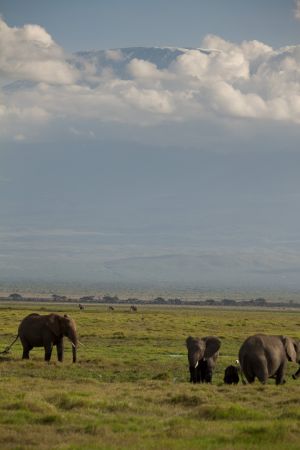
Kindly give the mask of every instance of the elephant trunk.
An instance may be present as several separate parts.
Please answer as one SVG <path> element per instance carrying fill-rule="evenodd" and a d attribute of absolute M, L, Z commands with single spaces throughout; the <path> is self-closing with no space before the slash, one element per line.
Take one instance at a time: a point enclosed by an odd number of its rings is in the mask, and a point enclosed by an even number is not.
<path fill-rule="evenodd" d="M 198 352 L 189 352 L 188 355 L 189 366 L 190 374 L 190 382 L 195 383 L 197 382 L 198 376 L 198 371 L 197 367 L 199 366 L 199 356 Z"/>
<path fill-rule="evenodd" d="M 77 358 L 77 351 L 78 343 L 79 343 L 77 335 L 76 330 L 72 330 L 68 335 L 68 337 L 70 340 L 72 344 L 72 357 L 73 363 L 75 363 Z"/>
<path fill-rule="evenodd" d="M 76 363 L 77 353 L 77 346 L 73 346 L 72 344 L 73 363 Z"/>
<path fill-rule="evenodd" d="M 189 352 L 188 355 L 189 366 L 194 368 L 196 369 L 198 365 L 202 355 L 198 352 Z"/>

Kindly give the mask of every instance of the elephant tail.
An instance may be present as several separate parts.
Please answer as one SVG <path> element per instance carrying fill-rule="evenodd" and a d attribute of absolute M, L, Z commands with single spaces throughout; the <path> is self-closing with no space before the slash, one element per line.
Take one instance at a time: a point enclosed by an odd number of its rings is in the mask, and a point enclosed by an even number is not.
<path fill-rule="evenodd" d="M 19 334 L 18 334 L 12 343 L 3 350 L 5 351 L 0 352 L 0 354 L 5 354 L 9 353 L 11 348 L 18 339 L 19 338 Z"/>
<path fill-rule="evenodd" d="M 236 363 L 236 364 L 238 368 L 239 372 L 241 376 L 242 383 L 243 385 L 247 384 L 246 380 L 245 380 L 242 368 L 239 360 L 237 358 Z"/>

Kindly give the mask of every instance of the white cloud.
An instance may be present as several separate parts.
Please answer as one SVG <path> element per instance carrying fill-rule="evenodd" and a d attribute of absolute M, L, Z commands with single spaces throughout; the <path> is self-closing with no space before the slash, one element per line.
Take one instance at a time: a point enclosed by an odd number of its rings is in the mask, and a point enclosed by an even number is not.
<path fill-rule="evenodd" d="M 9 27 L 0 17 L 0 78 L 15 80 L 21 79 L 35 81 L 43 81 L 48 83 L 67 84 L 76 81 L 76 70 L 71 67 L 66 61 L 62 49 L 54 42 L 49 34 L 41 27 L 37 25 L 26 25 L 21 28 Z"/>
<path fill-rule="evenodd" d="M 159 92 L 155 90 L 149 89 L 139 89 L 135 86 L 131 86 L 125 93 L 124 91 L 123 97 L 129 104 L 141 110 L 148 111 L 155 113 L 164 114 L 170 114 L 173 112 L 172 101 L 171 95 L 167 92 Z"/>
<path fill-rule="evenodd" d="M 36 25 L 26 25 L 20 28 L 11 28 L 0 19 L 0 79 L 2 86 L 19 79 L 18 84 L 0 88 L 0 134 L 16 139 L 20 136 L 30 137 L 30 133 L 35 133 L 40 125 L 65 122 L 67 133 L 75 135 L 78 130 L 90 130 L 88 121 L 103 122 L 115 122 L 138 125 L 152 125 L 164 121 L 197 121 L 205 119 L 216 120 L 225 118 L 278 120 L 300 124 L 300 45 L 275 49 L 256 40 L 235 44 L 213 35 L 208 35 L 203 42 L 203 49 L 181 49 L 179 55 L 162 68 L 153 62 L 133 56 L 128 60 L 120 50 L 106 51 L 104 60 L 98 60 L 97 53 L 85 60 L 83 53 L 68 60 L 64 52 L 44 29 Z M 113 64 L 117 64 L 120 71 L 117 75 Z"/>
<path fill-rule="evenodd" d="M 266 114 L 266 107 L 265 103 L 258 95 L 250 93 L 251 94 L 243 94 L 238 89 L 234 89 L 231 85 L 222 81 L 220 81 L 211 88 L 209 100 L 215 112 L 227 116 L 251 118 L 262 117 Z"/>
<path fill-rule="evenodd" d="M 33 99 L 28 102 L 24 101 L 21 96 L 16 98 L 13 96 L 2 95 L 0 90 L 0 137 L 10 138 L 20 142 L 26 140 L 27 133 L 31 134 L 35 134 L 37 130 L 42 131 L 43 126 L 48 122 L 51 117 L 50 112 L 45 109 L 40 101 L 35 102 Z"/>
<path fill-rule="evenodd" d="M 294 15 L 295 19 L 300 20 L 300 0 L 295 0 L 295 2 Z"/>
<path fill-rule="evenodd" d="M 107 59 L 114 61 L 122 61 L 124 58 L 121 50 L 107 50 L 105 53 Z"/>
<path fill-rule="evenodd" d="M 171 74 L 166 71 L 158 70 L 157 66 L 150 62 L 141 59 L 133 58 L 127 66 L 127 70 L 130 75 L 135 78 L 140 79 L 147 79 L 152 81 L 166 79 L 171 79 Z"/>

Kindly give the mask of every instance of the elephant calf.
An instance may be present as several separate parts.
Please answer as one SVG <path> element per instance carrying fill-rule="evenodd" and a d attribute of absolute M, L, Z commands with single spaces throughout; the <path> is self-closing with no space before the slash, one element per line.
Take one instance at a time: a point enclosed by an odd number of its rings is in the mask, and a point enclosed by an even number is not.
<path fill-rule="evenodd" d="M 239 361 L 243 372 L 248 382 L 251 383 L 257 378 L 261 382 L 265 384 L 268 378 L 275 378 L 277 385 L 285 383 L 284 377 L 286 369 L 287 361 L 300 362 L 300 341 L 297 341 L 288 337 L 280 336 L 272 336 L 260 334 L 248 337 L 241 347 L 239 353 Z"/>
<path fill-rule="evenodd" d="M 188 356 L 190 375 L 190 382 L 197 383 L 201 383 L 205 382 L 210 383 L 212 379 L 213 370 L 216 364 L 219 352 L 219 349 L 221 345 L 221 341 L 216 337 L 211 336 L 202 338 L 195 338 L 190 336 L 186 340 L 186 344 L 188 351 Z"/>
<path fill-rule="evenodd" d="M 34 347 L 44 347 L 45 351 L 45 361 L 50 361 L 53 347 L 55 345 L 57 349 L 57 355 L 58 361 L 63 362 L 63 337 L 67 336 L 70 340 L 72 344 L 73 358 L 73 362 L 76 362 L 76 351 L 78 344 L 78 340 L 75 322 L 70 318 L 67 315 L 61 316 L 57 314 L 41 315 L 34 313 L 25 317 L 21 322 L 18 329 L 18 335 L 20 338 L 23 348 L 22 359 L 29 359 L 29 352 Z"/>
<path fill-rule="evenodd" d="M 225 369 L 224 378 L 224 383 L 227 384 L 238 384 L 239 382 L 239 368 L 235 366 L 231 365 Z"/>

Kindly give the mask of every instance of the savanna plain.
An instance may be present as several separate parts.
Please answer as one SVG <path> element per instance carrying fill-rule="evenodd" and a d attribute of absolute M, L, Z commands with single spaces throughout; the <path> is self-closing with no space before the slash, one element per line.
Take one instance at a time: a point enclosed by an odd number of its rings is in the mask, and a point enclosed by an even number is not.
<path fill-rule="evenodd" d="M 270 310 L 266 311 L 210 308 L 161 307 L 139 306 L 137 312 L 130 311 L 128 306 L 116 306 L 114 312 L 102 305 L 87 306 L 80 312 L 77 305 L 0 304 L 0 306 L 0 350 L 4 349 L 16 336 L 18 325 L 23 317 L 32 312 L 43 314 L 50 312 L 66 313 L 76 320 L 80 340 L 84 345 L 79 347 L 77 364 L 71 364 L 71 344 L 65 339 L 65 361 L 58 364 L 54 350 L 50 364 L 43 362 L 43 348 L 32 349 L 30 361 L 21 361 L 21 345 L 18 340 L 7 355 L 0 355 L 0 449 L 59 449 L 63 450 L 96 449 L 265 449 L 300 449 L 300 379 L 294 381 L 291 376 L 299 366 L 289 362 L 285 385 L 275 386 L 274 379 L 265 384 L 228 386 L 223 383 L 224 368 L 235 361 L 240 346 L 245 338 L 253 333 L 282 334 L 300 339 L 300 311 Z M 196 336 L 216 335 L 223 341 L 212 385 L 190 385 L 185 340 L 189 335 Z"/>

